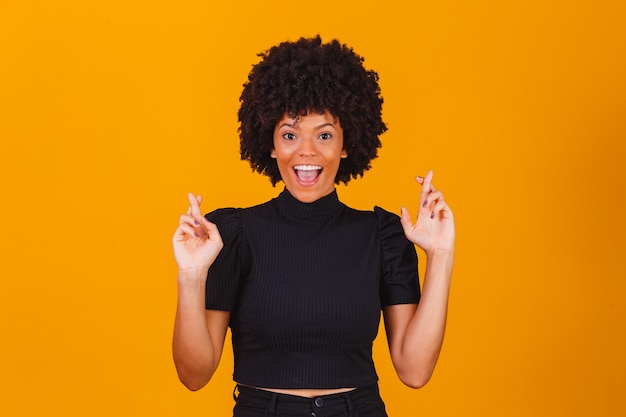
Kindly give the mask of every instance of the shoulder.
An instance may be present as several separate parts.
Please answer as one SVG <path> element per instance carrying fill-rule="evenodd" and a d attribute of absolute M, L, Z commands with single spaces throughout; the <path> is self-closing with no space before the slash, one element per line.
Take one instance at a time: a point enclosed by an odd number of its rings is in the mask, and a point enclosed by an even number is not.
<path fill-rule="evenodd" d="M 363 210 L 350 207 L 344 204 L 345 212 L 344 216 L 349 220 L 357 221 L 371 224 L 379 229 L 386 229 L 390 227 L 402 229 L 399 215 L 398 215 L 378 206 L 374 206 L 373 210 Z"/>
<path fill-rule="evenodd" d="M 402 226 L 399 215 L 388 211 L 380 207 L 376 206 L 374 209 L 374 215 L 375 215 L 384 253 L 389 256 L 404 256 L 407 251 L 412 259 L 415 253 L 414 245 L 407 239 Z"/>
<path fill-rule="evenodd" d="M 341 217 L 342 222 L 347 226 L 351 225 L 355 227 L 366 229 L 377 235 L 382 242 L 383 246 L 387 246 L 387 241 L 397 239 L 401 242 L 405 239 L 404 231 L 401 224 L 399 216 L 376 205 L 372 210 L 364 210 L 356 209 L 346 206 L 344 213 Z"/>
<path fill-rule="evenodd" d="M 205 217 L 208 220 L 216 224 L 218 227 L 222 225 L 227 225 L 235 223 L 240 222 L 241 216 L 241 208 L 234 208 L 230 207 L 228 208 L 219 208 L 212 211 L 206 214 Z"/>
<path fill-rule="evenodd" d="M 240 208 L 242 207 L 228 207 L 216 209 L 206 214 L 205 218 L 216 225 L 220 231 L 220 234 L 224 232 L 234 234 L 241 232 L 245 223 L 250 223 L 254 218 L 263 218 L 265 213 L 269 213 L 273 211 L 273 205 L 274 199 L 254 206 Z"/>
<path fill-rule="evenodd" d="M 225 244 L 228 244 L 235 240 L 238 240 L 242 230 L 241 211 L 243 209 L 237 208 L 219 208 L 208 213 L 204 216 L 207 220 L 215 224 Z"/>
<path fill-rule="evenodd" d="M 400 216 L 396 214 L 386 210 L 378 206 L 375 206 L 373 212 L 377 222 L 379 228 L 383 234 L 389 232 L 396 233 L 399 231 L 404 234 L 400 220 Z"/>
<path fill-rule="evenodd" d="M 210 221 L 218 224 L 218 222 L 225 223 L 241 222 L 242 216 L 244 215 L 260 213 L 270 208 L 274 200 L 269 200 L 269 201 L 248 207 L 228 207 L 218 208 L 206 214 L 205 217 Z"/>
<path fill-rule="evenodd" d="M 400 221 L 400 217 L 396 214 L 389 211 L 383 208 L 378 206 L 374 206 L 373 212 L 379 222 L 398 222 Z"/>

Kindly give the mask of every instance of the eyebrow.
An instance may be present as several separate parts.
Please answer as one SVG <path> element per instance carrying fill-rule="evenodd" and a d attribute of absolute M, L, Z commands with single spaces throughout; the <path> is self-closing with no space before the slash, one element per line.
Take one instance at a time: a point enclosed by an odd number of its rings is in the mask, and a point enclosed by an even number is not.
<path fill-rule="evenodd" d="M 328 122 L 330 123 L 326 123 L 316 126 L 314 129 L 318 130 L 328 126 L 332 127 L 336 130 L 335 124 Z M 297 123 L 292 124 L 288 123 L 284 123 L 279 126 L 279 129 L 284 127 L 297 128 Z"/>

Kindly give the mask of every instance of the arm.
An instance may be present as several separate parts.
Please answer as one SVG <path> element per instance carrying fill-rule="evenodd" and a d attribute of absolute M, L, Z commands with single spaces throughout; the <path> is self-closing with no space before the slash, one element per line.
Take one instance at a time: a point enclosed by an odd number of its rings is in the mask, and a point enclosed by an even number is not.
<path fill-rule="evenodd" d="M 424 178 L 418 177 L 418 182 L 422 183 L 422 192 L 420 198 L 420 205 L 417 222 L 413 224 L 406 208 L 402 208 L 401 222 L 407 238 L 426 252 L 427 260 L 422 296 L 419 304 L 399 305 L 389 306 L 384 309 L 384 319 L 392 361 L 400 379 L 409 387 L 419 388 L 426 384 L 431 377 L 442 346 L 446 323 L 449 291 L 454 260 L 454 248 L 455 230 L 452 212 L 444 200 L 441 192 L 432 186 L 432 170 Z"/>
<path fill-rule="evenodd" d="M 173 338 L 173 356 L 178 375 L 182 383 L 191 390 L 198 390 L 207 384 L 219 364 L 222 352 L 229 319 L 229 312 L 205 310 L 205 288 L 208 270 L 221 250 L 223 244 L 216 226 L 205 219 L 200 210 L 201 198 L 189 194 L 190 207 L 187 213 L 181 216 L 180 223 L 174 235 L 173 242 L 175 258 L 178 265 L 178 299 Z"/>

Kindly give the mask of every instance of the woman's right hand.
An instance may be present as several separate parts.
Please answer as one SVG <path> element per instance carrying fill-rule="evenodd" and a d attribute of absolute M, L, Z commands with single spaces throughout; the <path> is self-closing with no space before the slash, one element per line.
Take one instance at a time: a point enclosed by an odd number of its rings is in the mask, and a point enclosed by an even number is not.
<path fill-rule="evenodd" d="M 205 219 L 200 209 L 200 205 L 202 201 L 202 197 L 189 193 L 188 197 L 190 204 L 188 211 L 180 217 L 180 223 L 173 236 L 173 244 L 175 259 L 178 265 L 179 272 L 201 272 L 206 278 L 206 273 L 223 247 L 223 243 L 216 225 Z"/>

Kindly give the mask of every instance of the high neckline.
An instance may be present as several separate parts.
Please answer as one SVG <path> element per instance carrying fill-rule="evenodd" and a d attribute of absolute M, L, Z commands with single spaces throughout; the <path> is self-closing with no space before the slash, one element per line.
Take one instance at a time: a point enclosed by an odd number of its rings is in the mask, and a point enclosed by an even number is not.
<path fill-rule="evenodd" d="M 298 219 L 302 219 L 325 218 L 330 216 L 337 212 L 343 205 L 339 200 L 336 189 L 329 194 L 311 203 L 305 203 L 298 200 L 285 188 L 275 200 L 277 207 L 282 214 L 289 218 Z"/>

